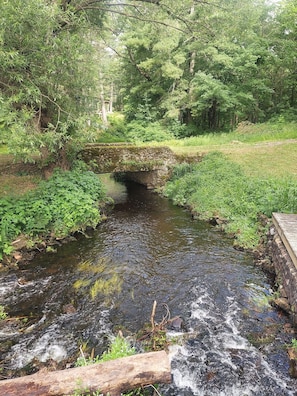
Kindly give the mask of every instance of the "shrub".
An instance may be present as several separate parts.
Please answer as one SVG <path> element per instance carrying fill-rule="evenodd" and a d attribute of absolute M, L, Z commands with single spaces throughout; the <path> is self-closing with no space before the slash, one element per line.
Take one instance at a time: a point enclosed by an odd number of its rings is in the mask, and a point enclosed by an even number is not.
<path fill-rule="evenodd" d="M 99 208 L 99 202 L 105 198 L 105 193 L 101 181 L 94 173 L 76 166 L 72 171 L 65 171 L 57 170 L 50 180 L 41 182 L 37 189 L 17 199 L 0 199 L 0 258 L 5 254 L 10 254 L 12 249 L 10 244 L 18 235 L 23 234 L 32 238 L 41 234 L 46 235 L 50 234 L 56 237 L 64 237 L 76 231 L 83 231 L 87 226 L 94 227 L 100 222 L 101 218 Z"/>
<path fill-rule="evenodd" d="M 154 122 L 146 124 L 142 121 L 131 121 L 127 126 L 127 136 L 129 141 L 136 142 L 145 142 L 154 141 L 159 142 L 167 140 L 173 138 L 173 134 L 168 131 L 158 122 Z"/>
<path fill-rule="evenodd" d="M 108 126 L 100 135 L 97 140 L 99 142 L 108 143 L 119 142 L 123 142 L 127 141 L 127 129 L 125 117 L 120 113 L 113 113 L 108 115 L 108 121 L 109 125 Z"/>

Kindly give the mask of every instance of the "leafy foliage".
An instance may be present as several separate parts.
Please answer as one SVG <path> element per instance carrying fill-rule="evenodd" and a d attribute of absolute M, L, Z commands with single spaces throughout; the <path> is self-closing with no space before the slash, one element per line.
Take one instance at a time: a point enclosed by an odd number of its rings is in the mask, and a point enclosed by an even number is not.
<path fill-rule="evenodd" d="M 76 363 L 76 367 L 84 366 L 96 363 L 112 360 L 123 357 L 134 355 L 136 352 L 135 350 L 126 339 L 120 336 L 116 336 L 112 341 L 109 349 L 103 353 L 101 357 L 98 356 L 94 357 L 85 358 L 84 356 L 78 358 Z"/>
<path fill-rule="evenodd" d="M 142 7 L 141 13 L 136 7 L 131 13 L 134 19 L 118 19 L 120 30 L 120 40 L 124 45 L 120 51 L 122 68 L 121 92 L 124 110 L 128 120 L 139 120 L 140 111 L 144 111 L 149 118 L 146 123 L 165 119 L 169 125 L 172 122 L 194 126 L 190 134 L 202 133 L 208 130 L 231 130 L 241 121 L 261 122 L 281 114 L 293 120 L 296 115 L 296 80 L 295 75 L 296 31 L 295 16 L 296 6 L 294 0 L 285 1 L 278 5 L 272 5 L 263 0 L 249 1 L 224 0 L 218 5 L 217 1 L 211 0 L 207 2 L 175 1 L 173 9 L 169 0 L 163 0 L 157 9 L 148 4 Z M 184 130 L 184 134 L 179 136 L 187 136 L 189 131 Z"/>
<path fill-rule="evenodd" d="M 99 207 L 99 202 L 104 199 L 105 193 L 102 185 L 99 179 L 94 173 L 84 170 L 83 172 L 78 166 L 75 170 L 64 172 L 60 170 L 56 171 L 50 180 L 42 182 L 37 189 L 17 199 L 0 199 L 0 254 L 9 254 L 12 250 L 11 243 L 18 235 L 23 234 L 30 238 L 34 238 L 41 234 L 50 235 L 57 237 L 64 237 L 74 232 L 83 230 L 87 227 L 94 227 L 100 222 L 101 218 Z"/>
<path fill-rule="evenodd" d="M 188 205 L 199 218 L 206 220 L 217 218 L 221 219 L 224 229 L 235 236 L 238 244 L 250 248 L 256 247 L 259 241 L 258 233 L 260 225 L 258 221 L 259 213 L 271 218 L 272 212 L 294 213 L 297 209 L 297 182 L 288 178 L 282 180 L 270 179 L 248 178 L 239 166 L 228 160 L 221 153 L 211 153 L 206 156 L 200 164 L 192 165 L 181 165 L 177 166 L 171 180 L 166 186 L 164 192 L 166 196 L 172 199 L 175 204 L 182 205 Z"/>
<path fill-rule="evenodd" d="M 26 160 L 32 160 L 34 155 L 39 154 L 52 161 L 58 161 L 61 150 L 71 147 L 77 142 L 88 138 L 84 116 L 87 114 L 96 80 L 95 53 L 89 35 L 89 29 L 85 18 L 82 14 L 78 15 L 73 8 L 66 11 L 56 2 L 45 2 L 41 0 L 32 0 L 24 2 L 20 0 L 2 1 L 0 7 L 0 85 L 1 89 L 0 100 L 0 128 L 1 138 L 6 140 L 11 152 L 20 155 Z"/>
<path fill-rule="evenodd" d="M 124 338 L 119 336 L 117 336 L 112 342 L 110 347 L 106 353 L 105 351 L 101 357 L 101 361 L 107 361 L 116 359 L 122 357 L 130 356 L 135 354 L 136 353 L 135 348 L 131 347 L 130 343 Z"/>
<path fill-rule="evenodd" d="M 232 0 L 199 2 L 190 0 L 163 1 L 128 0 L 123 3 L 113 0 L 74 0 L 68 1 L 12 0 L 0 2 L 0 141 L 6 142 L 12 152 L 28 160 L 35 160 L 37 154 L 46 160 L 64 165 L 85 141 L 97 139 L 96 129 L 104 130 L 98 140 L 103 141 L 125 140 L 127 134 L 122 125 L 111 122 L 109 129 L 103 113 L 117 105 L 117 110 L 124 110 L 127 121 L 131 122 L 128 138 L 139 141 L 165 140 L 164 125 L 176 138 L 200 134 L 208 130 L 232 130 L 240 121 L 262 122 L 272 117 L 296 120 L 296 7 L 295 0 L 286 0 L 275 6 L 264 0 Z M 93 112 L 97 113 L 97 120 L 93 120 Z M 101 114 L 102 122 L 97 122 Z"/>
<path fill-rule="evenodd" d="M 167 140 L 173 138 L 173 135 L 167 130 L 158 122 L 151 123 L 147 124 L 135 120 L 130 122 L 127 126 L 127 137 L 129 141 L 136 142 L 145 142 L 154 141 L 159 142 Z"/>
<path fill-rule="evenodd" d="M 126 123 L 124 115 L 120 113 L 114 112 L 114 113 L 108 115 L 108 126 L 101 132 L 96 140 L 98 142 L 110 143 L 117 142 L 123 142 L 127 141 L 127 137 L 126 133 L 127 133 Z"/>

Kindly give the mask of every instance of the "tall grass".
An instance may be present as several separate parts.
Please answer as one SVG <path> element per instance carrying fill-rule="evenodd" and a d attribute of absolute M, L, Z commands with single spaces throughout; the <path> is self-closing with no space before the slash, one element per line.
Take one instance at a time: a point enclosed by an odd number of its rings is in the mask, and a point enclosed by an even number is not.
<path fill-rule="evenodd" d="M 257 247 L 261 235 L 259 218 L 260 213 L 270 218 L 273 212 L 293 213 L 297 211 L 297 181 L 291 178 L 277 179 L 269 178 L 247 177 L 241 166 L 231 161 L 221 153 L 214 152 L 207 155 L 201 163 L 193 165 L 177 165 L 171 180 L 166 185 L 164 191 L 165 196 L 171 198 L 176 205 L 189 206 L 198 218 L 205 220 L 219 218 L 225 231 L 233 235 L 237 245 L 253 249 Z"/>

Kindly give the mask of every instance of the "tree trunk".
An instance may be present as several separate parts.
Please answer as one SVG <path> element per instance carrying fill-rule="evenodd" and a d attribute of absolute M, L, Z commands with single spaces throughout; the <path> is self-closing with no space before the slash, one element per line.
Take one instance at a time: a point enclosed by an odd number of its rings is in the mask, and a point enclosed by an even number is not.
<path fill-rule="evenodd" d="M 98 390 L 104 394 L 109 393 L 110 396 L 119 396 L 122 391 L 132 390 L 141 386 L 157 383 L 171 383 L 170 365 L 168 356 L 165 351 L 159 351 L 140 354 L 88 366 L 67 369 L 59 371 L 47 372 L 42 370 L 35 374 L 23 377 L 8 380 L 0 381 L 0 394 L 7 396 L 31 396 L 70 395 L 77 391 L 81 393 L 88 391 L 89 393 Z"/>
<path fill-rule="evenodd" d="M 108 124 L 107 115 L 106 107 L 105 102 L 104 88 L 103 81 L 103 77 L 101 71 L 100 73 L 100 93 L 101 111 L 101 115 L 103 124 L 106 125 Z"/>
<path fill-rule="evenodd" d="M 109 113 L 113 113 L 113 103 L 114 89 L 114 85 L 115 84 L 111 83 L 110 90 L 110 94 L 109 109 Z"/>

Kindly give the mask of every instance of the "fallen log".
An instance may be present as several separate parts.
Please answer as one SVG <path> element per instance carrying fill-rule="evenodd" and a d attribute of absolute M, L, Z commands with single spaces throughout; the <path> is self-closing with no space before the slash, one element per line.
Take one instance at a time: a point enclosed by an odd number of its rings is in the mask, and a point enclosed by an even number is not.
<path fill-rule="evenodd" d="M 111 396 L 119 396 L 121 392 L 134 389 L 143 386 L 156 383 L 171 383 L 170 365 L 168 356 L 165 351 L 159 351 L 135 355 L 92 365 L 50 372 L 41 370 L 40 372 L 27 376 L 0 381 L 0 395 L 11 396 L 47 396 L 52 395 L 57 396 L 71 395 L 77 392 L 93 392 L 99 389 L 102 394 L 108 394 Z"/>

